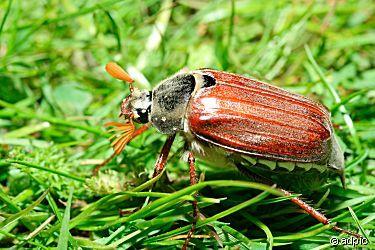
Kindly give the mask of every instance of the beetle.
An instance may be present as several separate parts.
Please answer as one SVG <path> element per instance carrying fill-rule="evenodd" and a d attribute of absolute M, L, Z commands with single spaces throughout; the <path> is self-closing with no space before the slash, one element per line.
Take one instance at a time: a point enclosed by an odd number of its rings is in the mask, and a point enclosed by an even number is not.
<path fill-rule="evenodd" d="M 290 192 L 282 188 L 289 188 L 290 180 L 284 181 L 282 177 L 297 173 L 308 178 L 302 178 L 299 186 L 303 192 L 310 184 L 311 174 L 318 178 L 318 185 L 334 175 L 339 175 L 344 186 L 344 156 L 335 136 L 328 109 L 321 104 L 306 97 L 285 90 L 267 83 L 244 76 L 211 69 L 201 69 L 190 71 L 182 71 L 162 81 L 151 90 L 140 90 L 132 86 L 132 78 L 118 65 L 112 62 L 106 65 L 106 70 L 111 76 L 130 83 L 131 94 L 122 101 L 120 116 L 125 119 L 125 123 L 113 122 L 106 124 L 115 128 L 111 131 L 119 132 L 111 138 L 114 154 L 95 169 L 95 173 L 102 166 L 122 151 L 128 142 L 152 126 L 159 132 L 168 136 L 155 165 L 154 178 L 164 169 L 171 146 L 177 133 L 184 137 L 187 161 L 190 169 L 190 184 L 196 184 L 195 157 L 211 160 L 218 165 L 235 167 L 246 174 L 259 177 L 266 183 L 277 183 L 286 196 L 291 196 Z M 329 219 L 296 196 L 289 199 L 323 224 L 329 224 Z M 198 213 L 197 202 L 193 201 L 194 220 L 196 223 Z M 334 226 L 332 229 L 361 237 L 355 233 Z M 183 247 L 186 248 L 195 226 L 194 222 Z M 133 122 L 143 125 L 137 129 Z"/>

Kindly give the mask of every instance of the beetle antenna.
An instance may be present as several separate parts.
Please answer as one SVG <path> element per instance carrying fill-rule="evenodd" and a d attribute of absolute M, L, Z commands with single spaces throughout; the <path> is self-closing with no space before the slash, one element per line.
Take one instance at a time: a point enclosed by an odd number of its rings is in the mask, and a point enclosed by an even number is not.
<path fill-rule="evenodd" d="M 134 81 L 128 73 L 120 66 L 116 63 L 114 62 L 110 62 L 106 64 L 105 69 L 109 75 L 110 74 L 113 77 L 119 80 L 129 83 L 130 91 L 131 92 L 133 92 L 133 84 L 132 84 Z"/>
<path fill-rule="evenodd" d="M 134 136 L 135 128 L 134 124 L 133 124 L 132 120 L 128 119 L 125 123 L 111 122 L 109 122 L 104 125 L 107 127 L 114 127 L 107 132 L 114 132 L 114 134 L 108 140 L 112 141 L 111 145 L 114 151 L 111 156 L 106 159 L 100 164 L 95 167 L 93 171 L 93 175 L 95 176 L 97 175 L 100 168 L 104 166 L 112 160 L 115 156 L 120 154 L 121 152 Z"/>
<path fill-rule="evenodd" d="M 110 141 L 112 141 L 111 145 L 116 155 L 120 154 L 123 150 L 127 144 L 132 138 L 135 131 L 135 127 L 131 119 L 124 123 L 113 122 L 109 122 L 104 125 L 108 127 L 114 127 L 108 131 L 110 132 L 114 132 L 114 134 L 110 137 Z"/>

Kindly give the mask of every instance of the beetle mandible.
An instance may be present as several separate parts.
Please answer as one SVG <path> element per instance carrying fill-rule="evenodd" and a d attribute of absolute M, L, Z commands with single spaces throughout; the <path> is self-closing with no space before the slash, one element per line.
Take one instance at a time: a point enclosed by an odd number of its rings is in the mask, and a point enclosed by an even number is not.
<path fill-rule="evenodd" d="M 334 175 L 339 175 L 344 186 L 344 157 L 334 134 L 329 111 L 321 104 L 301 95 L 292 93 L 267 83 L 235 74 L 209 69 L 202 69 L 190 71 L 182 71 L 162 81 L 152 90 L 139 90 L 131 85 L 133 81 L 121 67 L 112 62 L 106 65 L 106 70 L 111 76 L 129 83 L 131 94 L 122 101 L 120 115 L 125 119 L 125 123 L 112 122 L 107 125 L 116 127 L 120 133 L 112 143 L 114 154 L 95 169 L 95 173 L 105 164 L 122 151 L 128 142 L 152 126 L 161 133 L 168 136 L 155 165 L 154 178 L 164 169 L 171 146 L 177 133 L 185 139 L 186 156 L 190 170 L 190 184 L 196 184 L 195 157 L 213 160 L 219 165 L 236 167 L 247 175 L 259 177 L 266 183 L 277 183 L 286 196 L 290 196 L 288 181 L 283 181 L 283 177 L 293 173 L 312 173 L 319 176 L 322 182 Z M 290 200 L 323 224 L 329 224 L 328 218 L 298 198 L 294 197 Z M 184 244 L 185 250 L 193 233 L 198 211 L 197 202 L 193 201 L 194 222 Z M 361 237 L 357 234 L 334 226 L 332 229 Z M 310 184 L 306 178 L 299 185 L 302 190 Z M 136 130 L 133 121 L 143 125 Z"/>

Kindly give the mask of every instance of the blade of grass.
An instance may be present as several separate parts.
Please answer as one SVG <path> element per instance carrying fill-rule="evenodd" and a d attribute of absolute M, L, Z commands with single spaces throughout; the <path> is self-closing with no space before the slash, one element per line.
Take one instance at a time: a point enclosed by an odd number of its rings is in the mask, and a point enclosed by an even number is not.
<path fill-rule="evenodd" d="M 110 6 L 120 2 L 125 2 L 122 0 L 110 0 L 105 2 L 101 1 L 101 2 L 89 7 L 81 8 L 78 11 L 59 16 L 55 18 L 46 19 L 42 21 L 38 24 L 33 23 L 27 24 L 17 27 L 17 30 L 21 30 L 31 28 L 37 25 L 40 25 L 40 27 L 60 22 L 66 20 L 73 19 L 93 12 L 99 9 L 104 9 L 110 7 Z M 8 32 L 12 30 L 13 29 L 8 29 L 4 32 Z"/>
<path fill-rule="evenodd" d="M 369 155 L 369 151 L 366 149 L 354 159 L 346 165 L 345 170 L 346 172 L 350 172 L 351 171 L 359 164 L 365 160 L 366 160 Z"/>
<path fill-rule="evenodd" d="M 119 199 L 120 196 L 122 200 L 125 200 L 129 198 L 129 195 L 118 193 L 114 193 L 116 194 L 112 194 L 108 195 L 89 205 L 79 214 L 71 220 L 69 224 L 70 228 L 71 229 L 78 225 L 79 223 L 83 221 L 92 213 L 100 209 L 100 207 L 111 203 L 115 199 Z M 136 192 L 147 188 L 154 184 L 162 175 L 162 173 L 166 170 L 163 170 L 163 172 L 157 176 L 135 188 L 131 190 Z M 51 233 L 58 229 L 61 225 L 62 224 L 55 224 L 47 233 Z"/>
<path fill-rule="evenodd" d="M 370 215 L 361 221 L 361 224 L 364 225 L 369 223 L 373 221 L 374 219 L 375 221 L 375 213 L 374 213 Z"/>
<path fill-rule="evenodd" d="M 269 194 L 268 190 L 244 202 L 230 208 L 217 214 L 203 220 L 199 220 L 196 225 L 196 228 L 198 228 L 218 220 L 219 219 L 229 215 L 242 209 L 246 207 L 256 203 L 262 200 L 268 196 Z M 182 227 L 163 234 L 153 237 L 148 240 L 145 241 L 147 242 L 152 241 L 156 241 L 169 237 L 175 236 L 175 235 L 189 231 L 191 226 L 190 225 L 188 226 Z M 217 184 L 220 184 L 220 181 L 209 181 Z M 196 185 L 190 187 L 194 187 L 200 184 L 196 184 Z M 237 184 L 241 185 L 241 183 L 235 183 Z M 153 204 L 152 202 L 151 204 L 147 206 L 149 206 Z M 267 188 L 267 189 L 272 190 L 272 189 Z M 253 185 L 248 185 L 251 186 Z"/>
<path fill-rule="evenodd" d="M 332 244 L 330 243 L 326 244 L 324 244 L 314 248 L 311 250 L 321 250 L 328 249 L 332 248 Z"/>
<path fill-rule="evenodd" d="M 120 227 L 110 235 L 107 237 L 102 238 L 98 240 L 96 240 L 96 242 L 102 244 L 106 245 L 112 241 L 115 237 L 125 230 L 125 226 L 122 226 Z"/>
<path fill-rule="evenodd" d="M 364 95 L 370 91 L 370 89 L 364 89 L 353 93 L 349 95 L 343 99 L 338 103 L 335 104 L 331 109 L 331 113 L 334 114 L 338 111 L 339 111 L 340 106 L 344 105 L 349 102 L 351 101 L 358 96 Z"/>
<path fill-rule="evenodd" d="M 363 235 L 368 241 L 371 244 L 372 243 L 369 237 L 366 233 L 361 224 L 357 216 L 351 207 L 348 207 L 348 211 L 349 210 L 352 217 L 356 223 Z"/>
<path fill-rule="evenodd" d="M 25 240 L 29 240 L 37 235 L 49 224 L 50 224 L 55 217 L 55 215 L 52 215 L 40 225 L 33 231 L 28 235 L 26 236 Z"/>
<path fill-rule="evenodd" d="M 56 203 L 53 198 L 51 194 L 48 194 L 46 198 L 52 210 L 57 217 L 57 218 L 60 222 L 62 221 L 62 217 Z"/>
<path fill-rule="evenodd" d="M 208 186 L 223 187 L 231 186 L 232 187 L 238 187 L 254 189 L 266 191 L 272 194 L 280 196 L 285 196 L 282 192 L 275 188 L 262 184 L 253 182 L 237 181 L 232 181 L 222 180 L 220 181 L 213 181 L 201 182 L 195 185 L 187 187 L 174 193 L 173 193 L 166 197 L 161 198 L 151 203 L 127 217 L 119 218 L 118 220 L 108 223 L 101 228 L 102 230 L 111 226 L 121 223 L 143 218 L 150 215 L 156 210 L 163 206 L 167 208 L 173 205 L 175 200 L 192 192 L 194 192 Z"/>
<path fill-rule="evenodd" d="M 128 65 L 127 70 L 130 74 L 137 82 L 138 85 L 143 88 L 150 89 L 151 85 L 150 83 L 141 71 L 145 69 L 149 63 L 150 54 L 157 50 L 160 45 L 161 45 L 163 41 L 163 37 L 167 29 L 172 12 L 173 8 L 173 1 L 169 0 L 164 0 L 161 6 L 160 11 L 152 28 L 151 34 L 149 36 L 147 40 L 145 48 L 142 52 L 137 59 L 136 66 Z"/>
<path fill-rule="evenodd" d="M 69 192 L 69 196 L 65 210 L 61 225 L 60 234 L 58 242 L 57 248 L 62 250 L 64 249 L 68 249 L 68 244 L 70 232 L 69 231 L 70 212 L 72 199 L 73 195 L 74 189 L 75 188 L 71 187 Z"/>
<path fill-rule="evenodd" d="M 5 138 L 0 138 L 0 144 L 4 145 L 8 145 L 27 146 L 32 146 L 40 148 L 47 148 L 51 146 L 51 143 L 50 143 L 46 141 L 33 139 L 29 139 L 17 138 L 18 139 L 12 138 L 7 139 Z"/>
<path fill-rule="evenodd" d="M 13 0 L 8 0 L 8 5 L 3 17 L 0 25 L 0 40 L 1 42 L 1 37 L 5 23 L 8 17 L 9 13 L 11 9 L 12 3 Z"/>
<path fill-rule="evenodd" d="M 22 166 L 33 168 L 45 171 L 51 173 L 66 177 L 67 178 L 81 182 L 85 182 L 85 179 L 80 177 L 75 176 L 69 173 L 64 172 L 57 170 L 53 170 L 55 169 L 48 168 L 31 163 L 23 161 L 15 160 L 5 160 L 4 162 L 15 164 L 18 164 Z"/>
<path fill-rule="evenodd" d="M 274 241 L 277 242 L 282 241 L 280 242 L 291 241 L 295 241 L 299 239 L 302 239 L 317 235 L 318 234 L 331 229 L 332 227 L 336 225 L 336 223 L 330 223 L 332 224 L 325 225 L 318 228 L 314 230 L 308 231 L 303 233 L 289 234 L 291 235 L 281 236 L 274 237 Z"/>
<path fill-rule="evenodd" d="M 50 125 L 48 122 L 43 122 L 38 124 L 26 126 L 19 129 L 14 130 L 3 135 L 4 138 L 18 138 L 26 136 L 31 134 L 37 132 L 41 131 L 51 126 Z"/>
<path fill-rule="evenodd" d="M 330 192 L 330 191 L 329 187 L 322 197 L 316 204 L 314 207 L 317 208 L 319 208 L 327 198 Z"/>
<path fill-rule="evenodd" d="M 255 217 L 246 212 L 242 212 L 241 214 L 248 220 L 260 228 L 266 234 L 267 238 L 267 249 L 271 249 L 270 250 L 273 248 L 273 237 L 272 233 L 268 227 L 265 224 Z"/>
<path fill-rule="evenodd" d="M 244 235 L 238 231 L 226 225 L 224 225 L 221 229 L 227 232 L 243 243 L 242 246 L 246 248 L 247 249 L 251 250 L 253 242 Z"/>
<path fill-rule="evenodd" d="M 139 230 L 137 230 L 131 233 L 109 245 L 109 247 L 113 248 L 117 248 L 120 245 L 137 235 L 141 233 L 143 231 Z"/>
<path fill-rule="evenodd" d="M 258 204 L 259 205 L 273 204 L 276 203 L 284 201 L 289 200 L 292 198 L 299 197 L 302 195 L 298 194 L 291 194 L 290 196 L 284 197 L 280 197 L 272 198 L 260 201 Z"/>
<path fill-rule="evenodd" d="M 40 204 L 40 203 L 45 197 L 48 194 L 49 190 L 48 188 L 41 196 L 28 207 L 26 209 L 22 210 L 15 214 L 11 216 L 7 219 L 1 223 L 0 222 L 0 226 L 3 230 L 8 225 L 18 220 L 27 214 L 35 208 L 36 206 Z"/>
<path fill-rule="evenodd" d="M 137 69 L 142 70 L 147 66 L 149 54 L 156 50 L 162 42 L 163 35 L 164 35 L 167 29 L 173 8 L 173 1 L 169 0 L 162 1 L 161 10 L 158 15 L 156 20 L 152 28 L 151 34 L 149 36 L 146 43 L 145 50 L 143 50 L 142 54 L 138 56 L 137 64 L 136 65 Z M 145 88 L 150 88 L 150 85 L 146 85 Z"/>
<path fill-rule="evenodd" d="M 25 242 L 22 237 L 20 237 L 14 234 L 12 234 L 8 232 L 4 231 L 0 229 L 0 234 L 1 234 L 7 237 L 18 240 L 20 242 Z M 29 240 L 27 241 L 27 245 L 28 244 L 38 247 L 41 249 L 49 249 L 40 243 Z M 21 245 L 17 245 L 17 249 L 18 248 L 22 249 L 22 243 Z"/>
<path fill-rule="evenodd" d="M 91 239 L 75 236 L 74 239 L 80 246 L 86 249 L 109 249 L 113 250 L 115 248 L 112 248 L 90 240 Z"/>
<path fill-rule="evenodd" d="M 24 190 L 18 194 L 17 195 L 17 196 L 12 199 L 14 200 L 12 200 L 14 204 L 15 204 L 26 201 L 31 198 L 32 198 L 32 197 L 34 193 L 35 192 L 31 189 L 26 189 Z"/>
<path fill-rule="evenodd" d="M 252 182 L 234 181 L 209 181 L 207 182 L 202 182 L 192 186 L 187 187 L 172 194 L 167 197 L 162 198 L 155 201 L 133 214 L 128 217 L 127 216 L 127 220 L 141 218 L 145 216 L 153 210 L 166 203 L 171 200 L 174 200 L 180 197 L 190 193 L 194 191 L 197 191 L 207 186 L 211 185 L 220 187 L 225 186 L 232 186 L 252 188 L 267 191 L 273 194 L 282 196 L 283 194 L 281 192 L 266 185 Z"/>
<path fill-rule="evenodd" d="M 58 208 L 56 203 L 51 194 L 50 192 L 46 197 L 46 199 L 54 214 L 57 218 L 60 223 L 61 223 L 63 218 Z M 75 238 L 72 237 L 70 233 L 69 234 L 69 241 L 73 247 L 78 247 Z"/>
<path fill-rule="evenodd" d="M 323 73 L 321 69 L 315 60 L 310 49 L 308 45 L 305 45 L 305 49 L 307 56 L 315 71 L 318 75 L 323 84 L 328 90 L 336 103 L 342 103 L 341 99 L 339 95 L 335 89 L 328 81 Z M 358 153 L 362 153 L 362 145 L 357 134 L 354 124 L 344 105 L 339 106 L 339 110 L 342 114 L 344 118 L 345 122 L 348 127 L 349 131 L 352 136 L 354 143 Z"/>
<path fill-rule="evenodd" d="M 33 118 L 46 121 L 51 123 L 54 124 L 69 127 L 80 129 L 101 136 L 109 137 L 110 135 L 95 127 L 78 124 L 74 122 L 70 121 L 65 120 L 67 119 L 62 119 L 43 114 L 36 114 L 33 110 L 25 108 L 20 108 L 15 105 L 6 102 L 2 100 L 0 100 L 0 106 L 6 107 L 17 111 L 17 115 L 26 118 Z"/>
<path fill-rule="evenodd" d="M 375 195 L 371 195 L 367 196 L 363 196 L 351 199 L 346 200 L 338 205 L 329 211 L 331 212 L 338 211 L 346 208 L 350 206 L 353 206 L 359 204 L 363 202 L 367 202 L 375 199 Z"/>
<path fill-rule="evenodd" d="M 13 203 L 11 198 L 4 192 L 2 187 L 0 185 L 0 200 L 2 200 L 9 208 L 12 212 L 16 213 L 20 211 L 21 210 L 17 205 Z"/>

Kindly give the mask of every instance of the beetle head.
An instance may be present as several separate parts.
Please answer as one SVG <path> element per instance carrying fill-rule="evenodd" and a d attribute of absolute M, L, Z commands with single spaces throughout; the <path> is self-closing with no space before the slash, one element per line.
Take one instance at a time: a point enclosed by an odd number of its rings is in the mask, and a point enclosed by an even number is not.
<path fill-rule="evenodd" d="M 151 104 L 151 91 L 143 90 L 138 90 L 137 88 L 133 88 L 133 90 L 130 95 L 123 100 L 121 106 L 121 111 L 120 116 L 122 116 L 126 119 L 131 119 L 138 123 L 144 124 L 150 122 Z"/>
<path fill-rule="evenodd" d="M 144 124 L 149 122 L 149 118 L 151 111 L 151 91 L 141 90 L 134 88 L 132 84 L 134 80 L 118 65 L 112 61 L 106 65 L 105 69 L 111 76 L 115 78 L 123 81 L 129 83 L 130 91 L 130 95 L 123 100 L 121 106 L 121 110 L 120 117 L 122 117 L 129 122 L 135 121 L 135 122 Z"/>
<path fill-rule="evenodd" d="M 133 87 L 132 84 L 133 80 L 120 66 L 113 62 L 111 62 L 106 65 L 105 69 L 111 76 L 115 78 L 123 81 L 129 83 L 130 87 L 130 95 L 123 100 L 121 106 L 121 110 L 120 117 L 123 116 L 126 121 L 122 123 L 114 122 L 109 122 L 105 125 L 108 127 L 112 127 L 108 132 L 114 133 L 110 138 L 111 144 L 114 150 L 114 155 L 120 153 L 131 139 L 134 138 L 136 131 L 133 121 L 140 123 L 148 123 L 151 110 L 151 92 L 147 91 L 141 91 Z"/>

